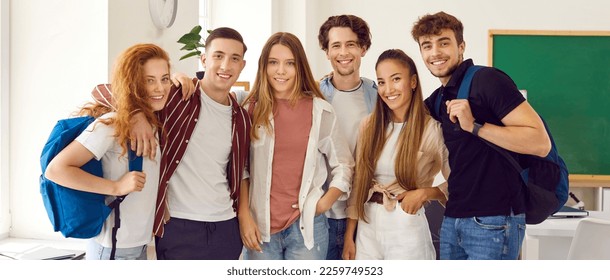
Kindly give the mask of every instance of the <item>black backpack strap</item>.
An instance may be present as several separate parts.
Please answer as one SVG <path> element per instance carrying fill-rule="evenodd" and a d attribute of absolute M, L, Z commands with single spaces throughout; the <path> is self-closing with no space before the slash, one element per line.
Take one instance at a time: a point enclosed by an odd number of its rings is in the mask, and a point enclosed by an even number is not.
<path fill-rule="evenodd" d="M 114 211 L 114 225 L 112 229 L 112 245 L 110 257 L 110 261 L 115 259 L 116 247 L 117 240 L 116 238 L 117 232 L 120 227 L 120 203 L 125 199 L 126 195 L 122 195 L 124 196 L 119 196 L 115 198 L 115 200 L 108 206 L 111 207 Z"/>
<path fill-rule="evenodd" d="M 484 139 L 480 138 L 480 139 L 493 149 L 496 151 L 505 158 L 514 169 L 519 173 L 521 178 L 527 187 L 528 180 L 528 176 L 527 172 L 523 172 L 527 170 L 528 169 L 523 169 L 516 159 L 509 154 L 508 151 Z"/>
<path fill-rule="evenodd" d="M 121 225 L 120 216 L 120 206 L 121 202 L 125 199 L 127 195 L 122 195 L 124 196 L 119 196 L 115 198 L 115 200 L 111 202 L 108 206 L 114 210 L 114 225 L 112 231 L 112 245 L 110 257 L 110 260 L 115 260 L 117 237 L 117 232 Z M 141 156 L 137 156 L 135 152 L 134 153 L 128 145 L 129 171 L 142 171 L 142 165 L 143 159 Z"/>
<path fill-rule="evenodd" d="M 483 66 L 473 65 L 468 68 L 465 74 L 461 84 L 458 91 L 457 99 L 468 99 L 470 93 L 470 89 L 472 81 L 474 75 L 478 70 L 483 68 Z M 504 149 L 482 138 L 478 138 L 485 143 L 504 157 L 515 170 L 520 174 L 523 181 L 527 186 L 527 180 L 528 176 L 523 172 L 524 170 L 518 162 Z M 438 101 L 438 105 L 440 108 L 440 101 Z"/>
<path fill-rule="evenodd" d="M 439 92 L 436 96 L 434 104 L 434 111 L 436 118 L 438 118 L 440 121 L 440 107 L 442 100 L 443 94 Z"/>

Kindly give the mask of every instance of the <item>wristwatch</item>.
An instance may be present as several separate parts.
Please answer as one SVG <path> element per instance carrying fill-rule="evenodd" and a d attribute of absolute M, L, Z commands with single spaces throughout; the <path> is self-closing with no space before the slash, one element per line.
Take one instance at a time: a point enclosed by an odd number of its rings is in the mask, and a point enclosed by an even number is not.
<path fill-rule="evenodd" d="M 480 124 L 475 121 L 474 123 L 473 121 L 473 127 L 474 125 L 473 129 L 472 134 L 477 137 L 478 137 L 478 135 L 479 129 L 485 124 Z"/>

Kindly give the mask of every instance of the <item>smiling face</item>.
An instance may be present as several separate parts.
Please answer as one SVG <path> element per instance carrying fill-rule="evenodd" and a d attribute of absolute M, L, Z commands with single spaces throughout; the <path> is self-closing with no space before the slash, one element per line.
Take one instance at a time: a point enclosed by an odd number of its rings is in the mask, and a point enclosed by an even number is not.
<path fill-rule="evenodd" d="M 326 53 L 336 75 L 340 75 L 344 76 L 355 75 L 359 77 L 359 71 L 361 63 L 361 59 L 366 53 L 366 49 L 359 44 L 357 34 L 347 27 L 334 27 L 329 30 L 328 37 L 328 48 Z"/>
<path fill-rule="evenodd" d="M 143 66 L 146 88 L 148 95 L 148 99 L 151 106 L 154 111 L 158 111 L 163 109 L 167 100 L 171 85 L 168 63 L 165 59 L 154 58 L 148 60 Z"/>
<path fill-rule="evenodd" d="M 433 75 L 439 78 L 442 84 L 446 85 L 454 71 L 462 61 L 465 48 L 465 42 L 458 44 L 454 32 L 450 29 L 443 29 L 439 35 L 431 35 L 421 36 L 418 40 L 422 57 L 426 66 Z"/>
<path fill-rule="evenodd" d="M 207 45 L 205 54 L 202 57 L 202 64 L 205 68 L 204 83 L 208 90 L 225 92 L 229 91 L 231 87 L 237 80 L 245 65 L 245 61 L 243 57 L 244 52 L 244 48 L 242 43 L 236 40 L 223 38 L 216 38 Z"/>
<path fill-rule="evenodd" d="M 417 76 L 411 73 L 410 69 L 395 59 L 387 59 L 382 61 L 377 65 L 376 70 L 379 96 L 390 109 L 392 112 L 392 122 L 404 122 L 409 108 L 413 93 L 413 89 L 415 89 L 417 85 Z"/>
<path fill-rule="evenodd" d="M 294 90 L 296 82 L 296 72 L 297 72 L 295 59 L 293 54 L 288 47 L 281 44 L 275 44 L 271 48 L 267 62 L 267 68 L 266 70 L 267 78 L 273 90 L 273 94 L 275 98 L 288 99 Z"/>

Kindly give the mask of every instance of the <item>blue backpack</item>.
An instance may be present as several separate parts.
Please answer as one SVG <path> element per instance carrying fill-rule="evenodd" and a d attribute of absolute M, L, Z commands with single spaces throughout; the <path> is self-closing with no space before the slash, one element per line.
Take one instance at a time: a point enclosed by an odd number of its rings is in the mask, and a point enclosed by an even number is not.
<path fill-rule="evenodd" d="M 42 151 L 40 159 L 42 173 L 40 177 L 40 190 L 45 208 L 55 232 L 60 231 L 65 237 L 82 238 L 92 238 L 99 234 L 105 221 L 113 209 L 115 210 L 115 222 L 112 235 L 113 247 L 111 258 L 113 260 L 116 242 L 116 232 L 120 226 L 120 213 L 119 206 L 126 196 L 120 196 L 106 206 L 106 195 L 75 190 L 59 185 L 48 179 L 44 176 L 47 166 L 56 155 L 81 134 L 95 119 L 90 116 L 84 116 L 59 120 L 53 129 Z M 97 160 L 93 159 L 81 167 L 84 171 L 103 178 L 102 162 Z M 142 157 L 137 157 L 134 152 L 129 149 L 129 171 L 142 171 Z"/>
<path fill-rule="evenodd" d="M 549 153 L 546 157 L 540 157 L 532 155 L 520 154 L 519 158 L 519 162 L 504 149 L 496 145 L 481 138 L 479 138 L 503 156 L 520 175 L 525 187 L 524 187 L 526 203 L 526 224 L 538 224 L 542 222 L 551 215 L 555 213 L 567 202 L 569 185 L 568 176 L 569 173 L 566 164 L 559 154 L 557 148 L 550 131 L 544 119 L 540 116 L 551 141 L 552 147 Z M 468 99 L 470 92 L 471 83 L 475 73 L 484 66 L 472 66 L 468 68 L 458 91 L 457 99 Z M 440 95 L 435 99 L 435 111 L 437 116 L 439 116 L 441 100 Z"/>

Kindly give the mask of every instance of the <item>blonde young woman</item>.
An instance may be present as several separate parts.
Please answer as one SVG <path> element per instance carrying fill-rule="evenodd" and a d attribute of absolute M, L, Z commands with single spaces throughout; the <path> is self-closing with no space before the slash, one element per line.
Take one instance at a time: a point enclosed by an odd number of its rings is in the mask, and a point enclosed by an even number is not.
<path fill-rule="evenodd" d="M 238 214 L 242 240 L 246 248 L 244 258 L 252 259 L 325 259 L 328 245 L 328 224 L 324 214 L 338 198 L 344 199 L 351 185 L 353 160 L 345 140 L 337 128 L 337 121 L 332 106 L 325 101 L 312 74 L 302 45 L 294 34 L 279 32 L 270 37 L 263 48 L 258 65 L 258 71 L 253 89 L 244 102 L 252 117 L 249 184 L 242 185 Z M 329 190 L 326 194 L 322 187 L 328 176 L 332 177 Z M 326 164 L 331 167 L 328 175 Z"/>
<path fill-rule="evenodd" d="M 160 130 L 160 125 L 154 112 L 163 109 L 167 100 L 171 84 L 169 58 L 166 52 L 158 46 L 150 44 L 139 44 L 126 49 L 118 59 L 113 76 L 112 87 L 116 110 L 102 104 L 88 104 L 80 110 L 79 115 L 90 115 L 97 118 L 81 135 L 58 154 L 49 164 L 45 174 L 47 178 L 59 184 L 70 188 L 112 196 L 129 195 L 121 204 L 121 226 L 117 233 L 116 254 L 114 259 L 146 259 L 146 245 L 152 241 L 152 232 L 159 177 L 159 167 L 160 157 L 143 159 L 143 172 L 128 171 L 127 144 L 131 130 L 130 120 L 133 112 L 141 112 L 150 123 Z M 112 245 L 111 237 L 114 218 L 112 213 L 104 225 L 100 234 L 89 241 L 86 252 L 86 259 L 91 260 L 109 259 Z M 102 161 L 104 177 L 97 177 L 79 168 L 93 158 Z"/>
<path fill-rule="evenodd" d="M 343 255 L 343 259 L 435 259 L 435 253 L 428 224 L 424 210 L 424 204 L 431 200 L 438 200 L 443 203 L 447 198 L 441 188 L 432 187 L 435 175 L 441 170 L 446 179 L 449 173 L 447 154 L 439 124 L 430 117 L 423 102 L 418 73 L 413 60 L 400 50 L 390 49 L 380 55 L 375 67 L 376 71 L 379 97 L 375 108 L 369 117 L 364 119 L 361 125 L 357 148 L 355 174 L 353 189 L 348 202 L 348 218 Z M 357 226 L 356 242 L 353 237 Z M 446 189 L 446 183 L 439 185 Z"/>

